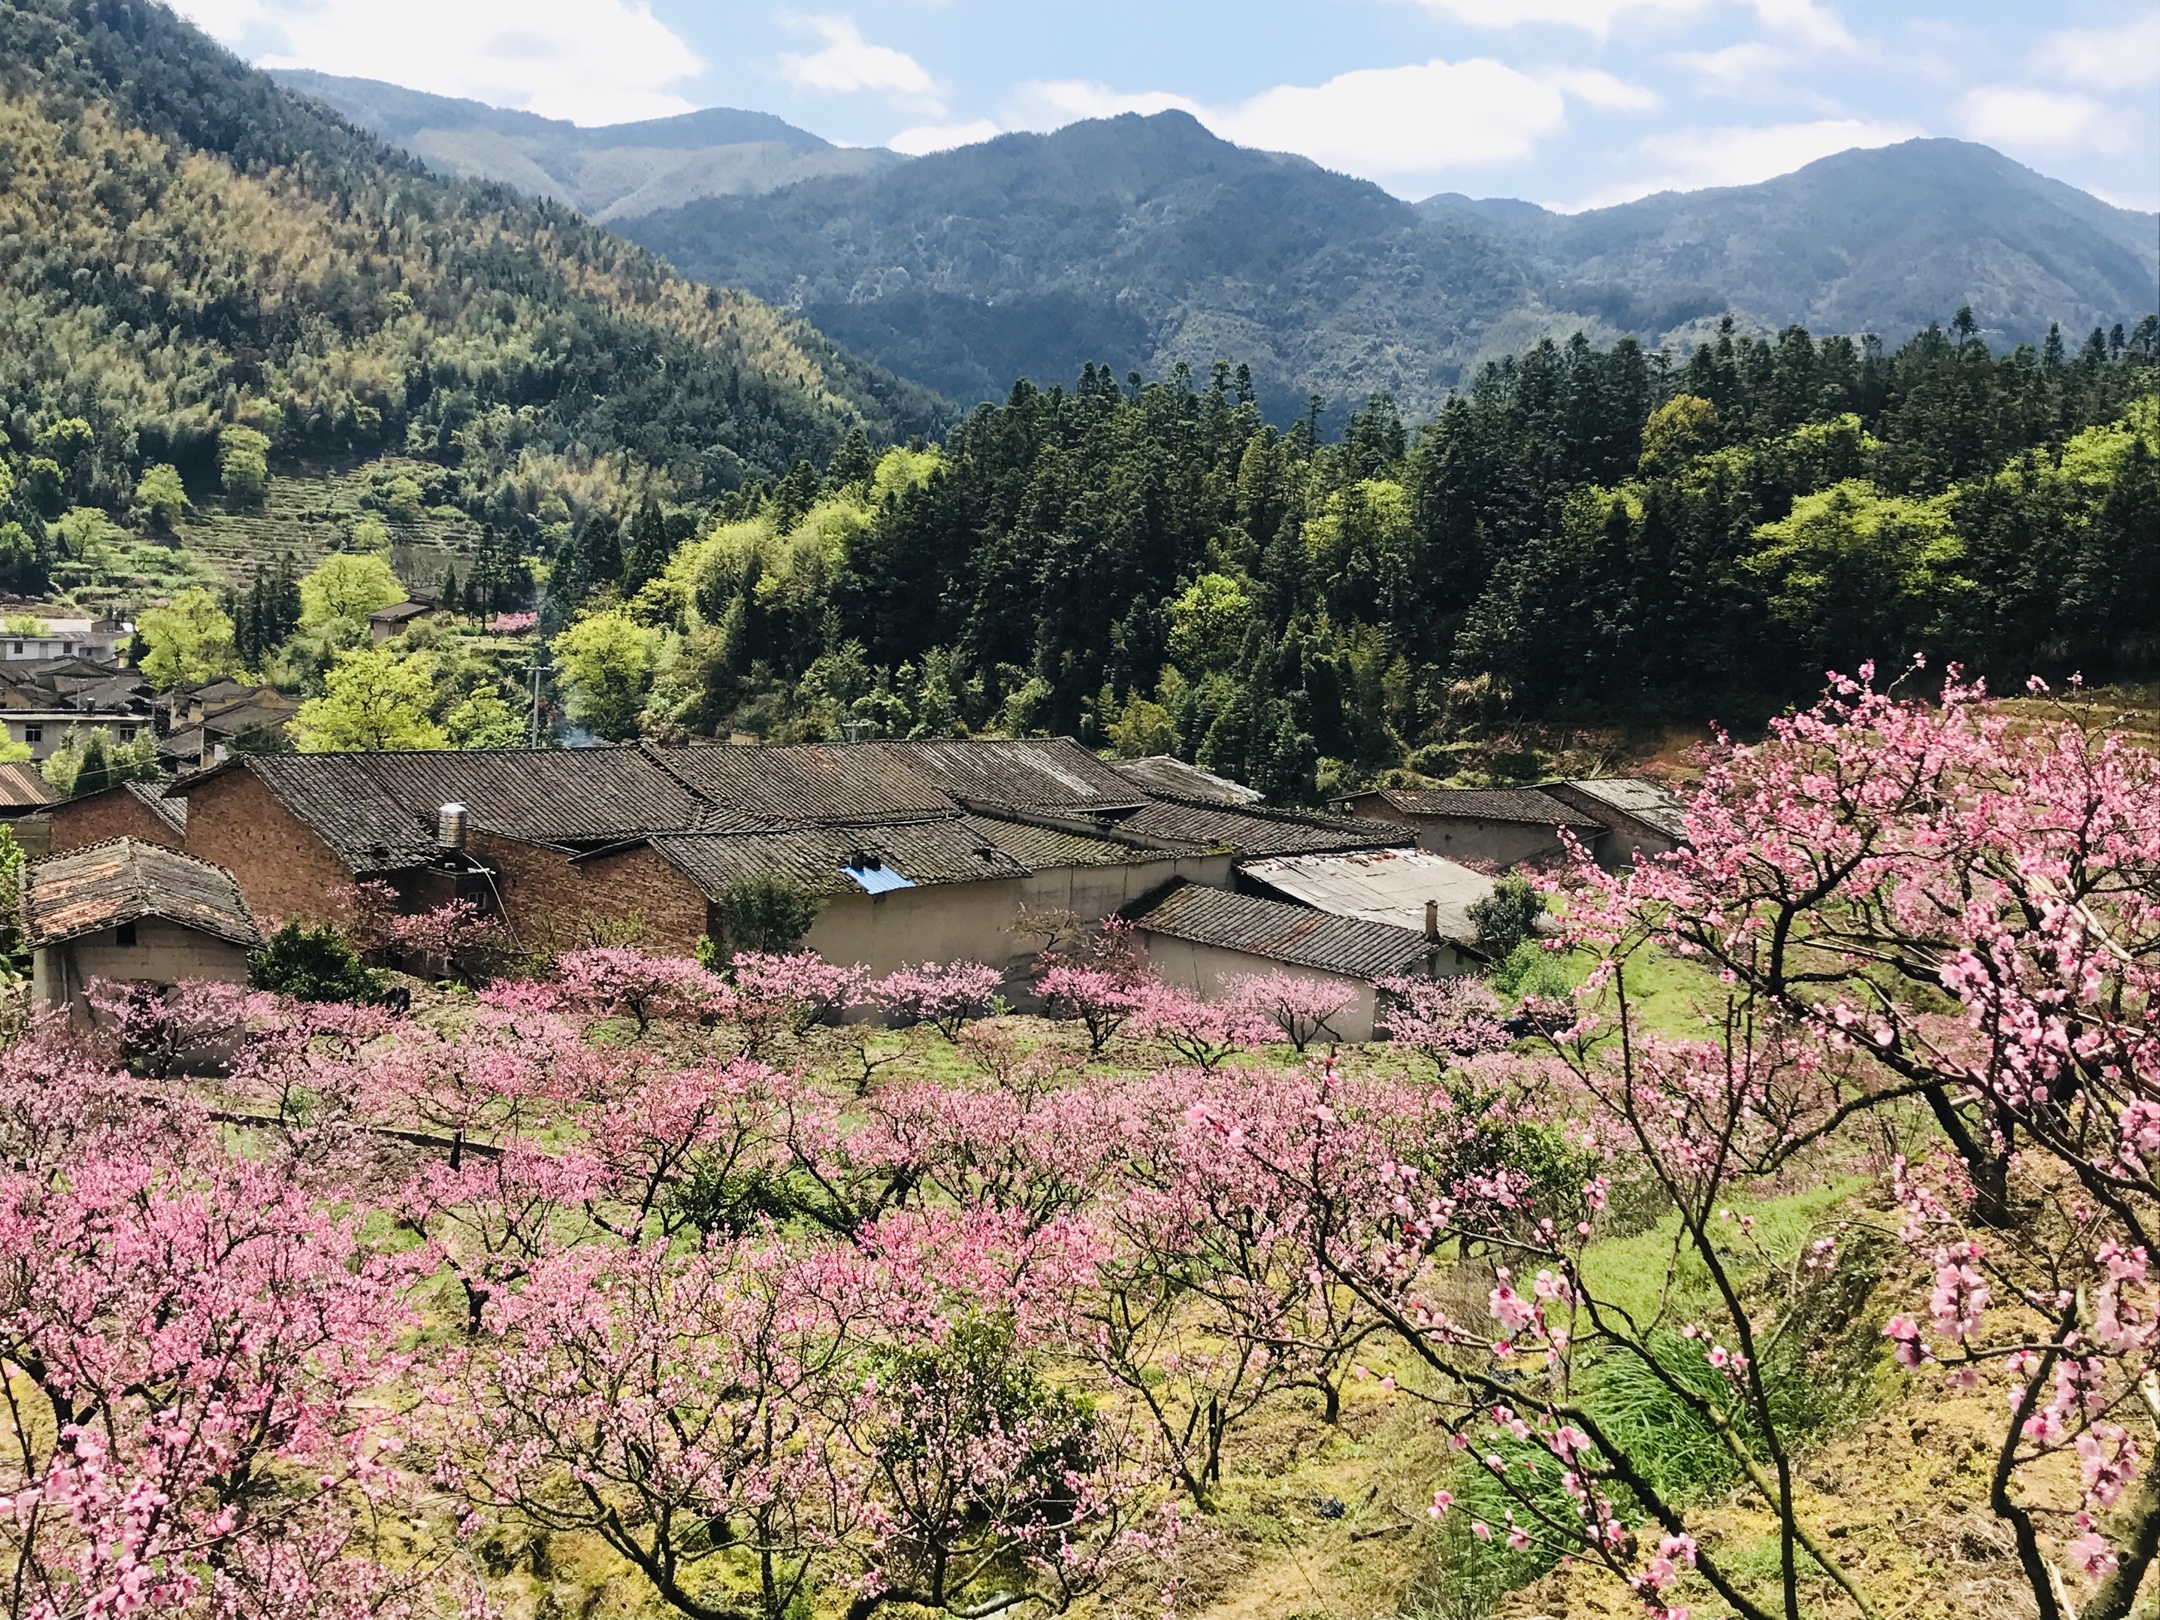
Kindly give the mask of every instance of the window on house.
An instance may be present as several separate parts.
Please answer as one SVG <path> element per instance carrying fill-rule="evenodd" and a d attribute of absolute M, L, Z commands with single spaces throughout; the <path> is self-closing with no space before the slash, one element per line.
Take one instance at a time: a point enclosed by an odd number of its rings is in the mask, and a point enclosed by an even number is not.
<path fill-rule="evenodd" d="M 19 640 L 12 643 L 12 650 L 14 654 L 22 654 L 25 650 L 25 643 Z"/>
<path fill-rule="evenodd" d="M 40 744 L 43 740 L 43 727 L 36 725 L 24 726 L 23 741 L 28 744 Z"/>
<path fill-rule="evenodd" d="M 137 925 L 133 920 L 119 924 L 116 930 L 116 943 L 123 947 L 134 947 L 137 943 Z"/>
<path fill-rule="evenodd" d="M 137 727 L 119 727 L 118 732 L 119 741 L 123 743 L 132 743 L 137 738 Z"/>

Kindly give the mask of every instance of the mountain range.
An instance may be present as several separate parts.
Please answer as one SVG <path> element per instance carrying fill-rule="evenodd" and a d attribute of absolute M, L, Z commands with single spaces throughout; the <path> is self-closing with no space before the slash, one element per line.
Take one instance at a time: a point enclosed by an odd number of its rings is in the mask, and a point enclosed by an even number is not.
<path fill-rule="evenodd" d="M 1077 123 L 1049 135 L 1015 134 L 921 158 L 833 146 L 770 115 L 719 109 L 653 122 L 590 129 L 358 80 L 285 73 L 280 77 L 443 171 L 490 178 L 568 201 L 706 282 L 743 288 L 798 315 L 849 349 L 960 402 L 1001 398 L 1016 377 L 1065 382 L 1091 360 L 1152 375 L 1226 360 L 1250 365 L 1268 414 L 1285 419 L 1317 394 L 1336 411 L 1385 389 L 1411 414 L 1427 414 L 1485 360 L 1575 332 L 1684 349 L 1730 314 L 1744 330 L 1809 329 L 1897 338 L 1968 305 L 1990 343 L 2038 342 L 2053 321 L 2075 336 L 2152 311 L 2160 265 L 2160 217 L 2117 208 L 1974 143 L 1935 139 L 1841 153 L 1761 184 L 1656 196 L 1570 215 L 1518 200 L 1445 194 L 1414 204 L 1298 157 L 1232 146 L 1180 111 Z"/>
<path fill-rule="evenodd" d="M 318 99 L 378 137 L 406 150 L 439 174 L 496 181 L 567 204 L 603 224 L 684 205 L 701 197 L 762 192 L 809 178 L 871 174 L 906 161 L 884 148 L 842 148 L 770 114 L 717 107 L 659 120 L 591 127 L 373 81 L 302 70 L 273 70 L 270 76 L 287 87 Z"/>

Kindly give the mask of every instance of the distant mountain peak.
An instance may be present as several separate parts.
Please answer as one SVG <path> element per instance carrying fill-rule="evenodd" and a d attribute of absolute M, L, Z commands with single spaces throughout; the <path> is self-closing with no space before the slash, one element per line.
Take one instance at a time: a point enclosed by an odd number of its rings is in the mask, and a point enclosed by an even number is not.
<path fill-rule="evenodd" d="M 380 138 L 402 147 L 440 173 L 494 181 L 565 203 L 605 222 L 675 207 L 709 196 L 760 192 L 807 179 L 870 172 L 906 161 L 883 149 L 843 148 L 766 112 L 715 107 L 667 118 L 592 127 L 375 81 L 302 70 L 278 70 L 272 75 L 289 88 L 314 97 Z"/>

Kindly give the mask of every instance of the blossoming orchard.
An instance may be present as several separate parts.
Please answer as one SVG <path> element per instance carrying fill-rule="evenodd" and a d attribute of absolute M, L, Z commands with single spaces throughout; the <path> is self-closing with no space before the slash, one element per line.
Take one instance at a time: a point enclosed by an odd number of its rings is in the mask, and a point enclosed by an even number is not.
<path fill-rule="evenodd" d="M 1456 1594 L 1551 1583 L 1543 1610 L 1754 1619 L 1922 1614 L 1931 1581 L 1891 1537 L 1850 1534 L 1821 1460 L 1863 1411 L 1969 1413 L 1975 1437 L 1941 1487 L 1997 1545 L 2006 1613 L 2123 1620 L 2160 1546 L 2160 1291 L 2150 1255 L 2160 1211 L 2160 771 L 2082 707 L 2000 702 L 1954 679 L 1926 703 L 1883 693 L 1864 676 L 1749 745 L 1719 741 L 1687 809 L 1688 845 L 1615 876 L 1585 862 L 1549 883 L 1547 948 L 1578 988 L 1515 1006 L 1480 978 L 1383 984 L 1388 1041 L 1342 1047 L 1330 1027 L 1346 997 L 1289 975 L 1256 975 L 1205 997 L 1163 983 L 1119 925 L 1044 954 L 1029 985 L 976 963 L 923 963 L 879 980 L 803 953 L 699 964 L 609 945 L 374 1008 L 191 985 L 160 1001 L 107 986 L 90 1030 L 32 1020 L 0 1055 L 0 1344 L 9 1395 L 0 1518 L 11 1617 L 523 1615 L 572 1568 L 618 1612 L 722 1620 L 1198 1612 L 1232 1547 L 1256 1542 L 1254 1488 L 1290 1412 L 1319 1449 L 1388 1413 L 1404 1499 L 1323 1503 L 1369 1560 L 1411 1544 Z M 464 963 L 476 920 L 443 916 L 406 942 Z"/>

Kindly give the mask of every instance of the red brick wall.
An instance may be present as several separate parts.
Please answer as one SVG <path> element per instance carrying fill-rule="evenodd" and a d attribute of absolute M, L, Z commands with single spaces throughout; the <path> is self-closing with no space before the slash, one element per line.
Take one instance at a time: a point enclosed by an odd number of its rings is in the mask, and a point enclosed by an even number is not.
<path fill-rule="evenodd" d="M 247 903 L 266 933 L 287 921 L 346 923 L 350 920 L 355 878 L 310 829 L 289 811 L 243 768 L 202 783 L 190 792 L 185 852 L 227 868 L 236 877 Z"/>
<path fill-rule="evenodd" d="M 649 848 L 638 846 L 604 858 L 575 863 L 561 850 L 475 830 L 470 836 L 469 852 L 495 870 L 505 912 L 522 945 L 533 950 L 571 950 L 605 934 L 656 952 L 688 954 L 706 927 L 706 897 L 688 878 Z"/>
<path fill-rule="evenodd" d="M 48 813 L 51 823 L 51 849 L 54 854 L 124 836 L 178 850 L 184 846 L 180 835 L 123 786 L 53 806 Z"/>

